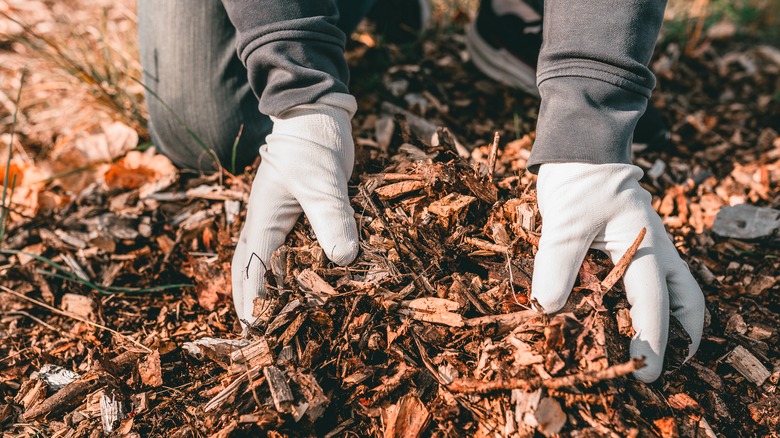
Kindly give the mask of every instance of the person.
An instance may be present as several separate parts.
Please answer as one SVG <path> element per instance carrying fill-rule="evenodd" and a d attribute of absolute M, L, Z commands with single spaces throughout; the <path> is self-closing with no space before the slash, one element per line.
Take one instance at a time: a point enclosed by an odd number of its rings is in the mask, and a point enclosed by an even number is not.
<path fill-rule="evenodd" d="M 351 120 L 358 106 L 348 89 L 349 71 L 344 57 L 345 35 L 369 9 L 358 0 L 327 1 L 229 0 L 204 2 L 139 0 L 139 40 L 153 143 L 178 166 L 209 171 L 223 163 L 236 170 L 252 162 L 258 151 L 262 159 L 251 189 L 245 221 L 232 262 L 233 296 L 237 314 L 244 325 L 253 323 L 253 299 L 264 294 L 264 275 L 272 252 L 282 244 L 302 212 L 306 215 L 327 258 L 340 265 L 350 264 L 358 254 L 359 238 L 346 186 L 355 164 Z M 531 297 L 538 309 L 551 313 L 560 310 L 566 302 L 588 248 L 603 250 L 616 263 L 644 226 L 648 232 L 623 278 L 636 333 L 631 342 L 631 356 L 644 356 L 647 364 L 634 375 L 647 383 L 661 376 L 671 314 L 676 317 L 691 337 L 690 356 L 697 350 L 703 331 L 704 301 L 702 292 L 674 246 L 651 204 L 651 195 L 638 184 L 643 172 L 630 163 L 631 136 L 645 110 L 656 79 L 647 67 L 662 23 L 665 1 L 648 0 L 545 1 L 540 9 L 519 0 L 485 0 L 467 39 L 476 64 L 499 56 L 495 49 L 510 46 L 484 29 L 490 19 L 541 16 L 541 43 L 536 64 L 519 85 L 542 97 L 535 142 L 527 168 L 538 175 L 537 190 L 543 228 L 534 268 Z M 535 26 L 517 25 L 505 40 L 520 32 L 531 33 Z"/>

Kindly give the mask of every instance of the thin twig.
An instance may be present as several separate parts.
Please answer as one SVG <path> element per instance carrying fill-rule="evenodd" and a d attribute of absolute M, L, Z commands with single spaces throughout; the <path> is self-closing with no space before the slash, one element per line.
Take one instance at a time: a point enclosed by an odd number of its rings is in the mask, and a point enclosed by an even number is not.
<path fill-rule="evenodd" d="M 619 261 L 615 265 L 608 275 L 601 283 L 601 291 L 604 295 L 610 290 L 625 273 L 631 261 L 634 257 L 640 245 L 646 234 L 647 230 L 644 226 L 633 243 L 626 251 Z"/>
<path fill-rule="evenodd" d="M 505 245 L 501 245 L 480 239 L 471 237 L 464 237 L 464 242 L 484 251 L 489 251 L 499 253 L 505 253 L 505 254 L 509 252 L 509 247 Z"/>
<path fill-rule="evenodd" d="M 59 275 L 53 272 L 39 270 L 39 273 L 57 278 L 82 284 L 91 288 L 104 295 L 109 295 L 119 293 L 148 293 L 161 291 L 171 289 L 176 289 L 194 286 L 191 284 L 176 284 L 157 286 L 149 288 L 130 288 L 111 286 L 103 287 L 89 281 L 84 280 L 54 261 L 43 256 L 18 250 L 10 249 L 0 249 L 0 254 L 17 255 L 25 255 L 43 263 L 53 268 L 65 275 Z"/>
<path fill-rule="evenodd" d="M 516 227 L 516 231 L 519 237 L 528 243 L 537 248 L 539 247 L 539 242 L 540 238 L 536 235 L 532 234 L 521 227 Z"/>
<path fill-rule="evenodd" d="M 0 285 L 0 289 L 6 292 L 28 301 L 32 303 L 47 309 L 55 313 L 84 323 L 100 329 L 105 330 L 120 337 L 120 338 L 133 344 L 141 348 L 148 353 L 153 353 L 153 350 L 152 350 L 141 343 L 126 336 L 115 330 L 97 323 L 92 322 L 77 315 L 58 309 L 40 301 L 29 297 L 5 286 Z"/>
<path fill-rule="evenodd" d="M 245 370 L 246 374 L 252 394 L 258 408 L 262 408 L 262 403 L 261 403 L 257 394 L 255 385 L 254 384 L 254 380 L 251 375 L 248 365 L 249 361 L 244 353 L 244 349 L 239 348 L 239 352 L 240 352 L 243 359 L 243 363 Z"/>
<path fill-rule="evenodd" d="M 19 356 L 25 352 L 31 349 L 30 347 L 26 347 L 4 358 L 0 359 L 0 363 L 1 363 L 7 360 L 15 358 Z"/>
<path fill-rule="evenodd" d="M 34 316 L 27 312 L 23 311 L 10 311 L 8 312 L 3 312 L 4 315 L 16 315 L 25 316 L 31 319 L 41 325 L 56 333 L 64 335 L 71 338 L 78 338 L 77 336 L 67 332 L 63 332 L 62 330 L 57 328 Z"/>
<path fill-rule="evenodd" d="M 235 176 L 236 169 L 237 148 L 244 129 L 244 124 L 241 124 L 237 135 L 235 139 L 232 147 L 231 162 L 231 168 L 230 173 Z"/>
<path fill-rule="evenodd" d="M 506 260 L 507 270 L 509 274 L 509 286 L 511 290 L 513 298 L 516 304 L 521 307 L 527 310 L 531 310 L 530 307 L 523 304 L 518 300 L 516 291 L 515 289 L 513 272 L 511 262 L 511 258 L 508 250 L 504 253 Z"/>
<path fill-rule="evenodd" d="M 13 142 L 17 121 L 20 100 L 26 74 L 26 68 L 21 71 L 19 90 L 18 89 L 12 123 L 11 127 L 7 158 L 2 190 L 2 199 L 0 203 L 0 208 L 2 212 L 0 215 L 0 246 L 2 245 L 7 229 L 6 223 L 9 216 L 8 207 L 10 207 L 10 200 L 13 196 L 13 191 L 15 184 L 15 174 L 13 183 L 9 181 L 11 164 L 13 149 Z M 9 198 L 9 206 L 6 206 L 6 200 L 8 193 L 8 188 L 11 184 L 11 194 Z"/>

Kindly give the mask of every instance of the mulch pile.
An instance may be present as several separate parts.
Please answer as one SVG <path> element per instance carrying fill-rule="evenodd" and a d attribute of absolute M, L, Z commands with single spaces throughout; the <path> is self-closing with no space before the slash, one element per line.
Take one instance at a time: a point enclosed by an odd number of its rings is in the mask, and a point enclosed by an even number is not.
<path fill-rule="evenodd" d="M 452 34 L 408 49 L 358 47 L 351 52 L 361 110 L 354 127 L 359 156 L 351 193 L 362 242 L 358 260 L 347 268 L 329 263 L 304 218 L 269 262 L 268 296 L 255 302 L 261 324 L 241 340 L 230 300 L 230 262 L 252 176 L 174 174 L 150 152 L 135 152 L 116 161 L 101 184 L 91 184 L 47 215 L 15 217 L 0 249 L 3 280 L 0 289 L 0 422 L 8 435 L 99 436 L 299 436 L 525 436 L 563 434 L 575 436 L 750 436 L 775 434 L 780 426 L 780 367 L 777 233 L 752 242 L 711 232 L 721 209 L 745 202 L 764 208 L 780 208 L 780 147 L 777 99 L 768 88 L 780 80 L 779 52 L 768 45 L 747 49 L 736 44 L 703 43 L 695 53 L 684 53 L 674 42 L 660 46 L 653 67 L 660 79 L 656 102 L 674 123 L 671 149 L 643 153 L 636 161 L 648 174 L 643 182 L 706 294 L 708 313 L 703 343 L 695 359 L 680 365 L 688 341 L 679 327 L 672 327 L 666 374 L 650 386 L 626 376 L 643 363 L 628 356 L 631 321 L 619 278 L 621 269 L 599 253 L 588 254 L 568 306 L 553 317 L 535 313 L 528 302 L 534 254 L 541 229 L 532 176 L 523 169 L 533 141 L 534 100 L 490 82 L 463 62 L 462 35 Z M 378 81 L 360 73 L 378 60 L 389 68 Z M 66 190 L 54 180 L 45 189 L 52 199 Z"/>

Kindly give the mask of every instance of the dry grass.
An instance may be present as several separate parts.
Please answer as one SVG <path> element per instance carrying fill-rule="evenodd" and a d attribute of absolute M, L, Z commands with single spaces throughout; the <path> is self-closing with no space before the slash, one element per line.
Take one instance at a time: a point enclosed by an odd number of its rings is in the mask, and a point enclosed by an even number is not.
<path fill-rule="evenodd" d="M 89 133 L 102 123 L 119 120 L 146 136 L 146 114 L 143 105 L 143 89 L 137 82 L 141 70 L 137 55 L 136 36 L 135 2 L 124 0 L 115 2 L 70 0 L 57 2 L 21 1 L 0 2 L 0 42 L 6 50 L 0 50 L 0 122 L 7 126 L 14 109 L 10 95 L 17 89 L 21 70 L 25 68 L 30 72 L 21 98 L 18 133 L 27 153 L 34 154 L 36 160 L 46 159 L 54 149 L 66 147 L 83 133 Z"/>

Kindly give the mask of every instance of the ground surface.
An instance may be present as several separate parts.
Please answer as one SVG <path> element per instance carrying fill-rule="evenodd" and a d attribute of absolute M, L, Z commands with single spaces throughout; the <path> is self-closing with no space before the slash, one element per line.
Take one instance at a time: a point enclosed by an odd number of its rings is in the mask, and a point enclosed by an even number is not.
<path fill-rule="evenodd" d="M 202 347 L 199 360 L 184 345 L 204 337 L 237 338 L 230 296 L 229 263 L 252 176 L 180 174 L 147 145 L 141 87 L 127 76 L 139 73 L 133 50 L 133 4 L 106 5 L 105 16 L 72 3 L 0 2 L 0 10 L 35 24 L 27 30 L 5 19 L 0 28 L 0 121 L 10 129 L 23 67 L 27 68 L 10 166 L 0 164 L 17 186 L 4 196 L 11 211 L 0 245 L 0 421 L 6 435 L 99 436 L 105 428 L 100 415 L 119 405 L 126 417 L 110 426 L 118 433 L 145 436 L 354 435 L 521 436 L 560 433 L 567 435 L 768 436 L 778 431 L 780 362 L 778 343 L 780 248 L 776 237 L 751 242 L 716 235 L 711 228 L 721 207 L 743 203 L 780 209 L 780 51 L 748 31 L 734 34 L 727 26 L 705 34 L 668 35 L 659 44 L 651 66 L 659 80 L 653 99 L 672 128 L 672 143 L 662 150 L 639 153 L 634 161 L 647 172 L 643 184 L 707 297 L 708 318 L 701 349 L 690 363 L 671 369 L 658 384 L 646 385 L 618 375 L 634 366 L 627 356 L 626 304 L 619 283 L 604 295 L 601 284 L 612 266 L 599 254 L 588 255 L 567 312 L 548 319 L 525 310 L 540 222 L 535 203 L 534 178 L 523 169 L 532 144 L 538 101 L 485 78 L 468 61 L 461 31 L 467 15 L 447 10 L 447 26 L 421 42 L 402 45 L 381 44 L 369 33 L 357 33 L 348 54 L 360 108 L 353 124 L 359 161 L 350 187 L 364 245 L 357 263 L 346 269 L 329 265 L 306 223 L 302 220 L 272 263 L 269 299 L 257 305 L 266 321 L 243 350 Z M 49 363 L 81 374 L 76 382 L 56 392 L 39 371 Z M 494 132 L 500 137 L 495 170 L 488 169 Z M 752 369 L 739 371 L 741 361 L 754 361 Z M 2 143 L 12 140 L 6 128 Z"/>

